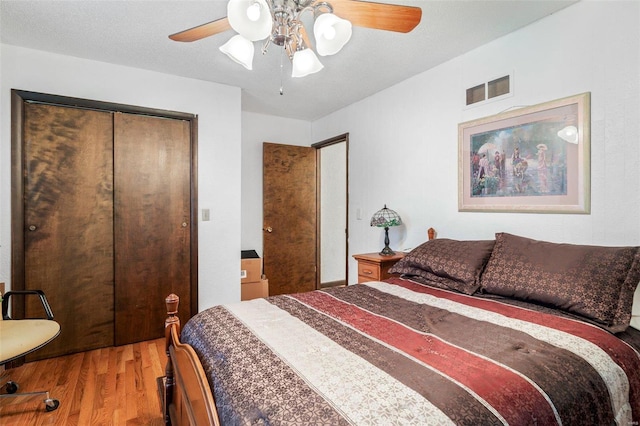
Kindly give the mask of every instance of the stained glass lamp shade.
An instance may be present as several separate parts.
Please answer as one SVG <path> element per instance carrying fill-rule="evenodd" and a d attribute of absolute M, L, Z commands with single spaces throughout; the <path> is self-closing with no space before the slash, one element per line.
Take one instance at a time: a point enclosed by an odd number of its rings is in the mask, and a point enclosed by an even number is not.
<path fill-rule="evenodd" d="M 385 246 L 379 254 L 386 256 L 394 255 L 396 253 L 390 249 L 389 244 L 389 240 L 388 231 L 389 227 L 402 225 L 402 221 L 399 215 L 395 211 L 388 209 L 386 205 L 384 205 L 383 209 L 379 210 L 372 216 L 370 224 L 371 226 L 380 227 L 385 229 Z"/>

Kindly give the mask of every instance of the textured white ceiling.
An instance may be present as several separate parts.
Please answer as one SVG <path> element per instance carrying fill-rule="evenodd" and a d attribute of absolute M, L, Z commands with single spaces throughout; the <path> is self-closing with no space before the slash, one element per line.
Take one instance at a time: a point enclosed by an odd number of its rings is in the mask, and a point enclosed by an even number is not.
<path fill-rule="evenodd" d="M 575 2 L 575 0 L 512 0 L 496 1 L 474 0 L 416 1 L 390 0 L 386 2 L 422 7 L 422 22 L 410 33 L 404 34 L 354 27 L 352 39 L 336 56 L 320 57 L 325 67 L 321 72 L 304 78 L 292 79 L 290 61 L 281 55 L 281 48 L 273 45 L 265 56 L 260 54 L 261 44 L 257 42 L 252 72 L 233 62 L 217 50 L 234 34 L 231 30 L 190 44 L 170 41 L 168 35 L 226 16 L 226 0 L 200 1 L 169 1 L 151 0 L 139 1 L 0 0 L 0 39 L 3 43 L 231 85 L 242 88 L 242 110 L 308 120 L 319 118 L 542 18 Z M 281 80 L 284 87 L 284 96 L 279 94 Z"/>

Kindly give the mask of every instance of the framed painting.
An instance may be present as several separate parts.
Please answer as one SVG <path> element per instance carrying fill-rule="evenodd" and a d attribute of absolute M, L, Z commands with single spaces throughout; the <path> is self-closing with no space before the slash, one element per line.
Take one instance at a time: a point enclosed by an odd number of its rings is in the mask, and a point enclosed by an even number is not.
<path fill-rule="evenodd" d="M 565 213 L 590 214 L 590 92 L 569 97 L 459 124 L 459 211 L 523 212 L 540 213 Z"/>

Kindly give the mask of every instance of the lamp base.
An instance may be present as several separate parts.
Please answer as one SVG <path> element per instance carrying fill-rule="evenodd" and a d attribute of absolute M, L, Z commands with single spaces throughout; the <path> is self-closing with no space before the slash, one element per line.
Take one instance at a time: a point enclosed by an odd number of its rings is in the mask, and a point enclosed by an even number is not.
<path fill-rule="evenodd" d="M 390 242 L 388 234 L 388 227 L 385 227 L 385 246 L 381 252 L 379 254 L 383 256 L 391 256 L 395 254 L 395 252 L 390 249 L 389 244 Z"/>
<path fill-rule="evenodd" d="M 383 256 L 391 256 L 397 254 L 392 250 L 391 250 L 389 246 L 385 246 L 385 247 L 379 254 Z"/>

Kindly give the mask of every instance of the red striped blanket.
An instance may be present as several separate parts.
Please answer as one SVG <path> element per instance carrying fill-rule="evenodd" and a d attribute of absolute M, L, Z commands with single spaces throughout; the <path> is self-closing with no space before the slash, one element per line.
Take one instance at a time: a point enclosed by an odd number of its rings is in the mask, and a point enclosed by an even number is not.
<path fill-rule="evenodd" d="M 195 316 L 184 326 L 182 341 L 194 347 L 210 380 L 222 424 L 311 425 L 361 425 L 492 424 L 637 425 L 640 418 L 640 354 L 630 345 L 596 326 L 577 320 L 490 300 L 450 292 L 396 278 L 383 282 L 375 282 L 328 290 L 274 297 L 211 308 Z"/>

